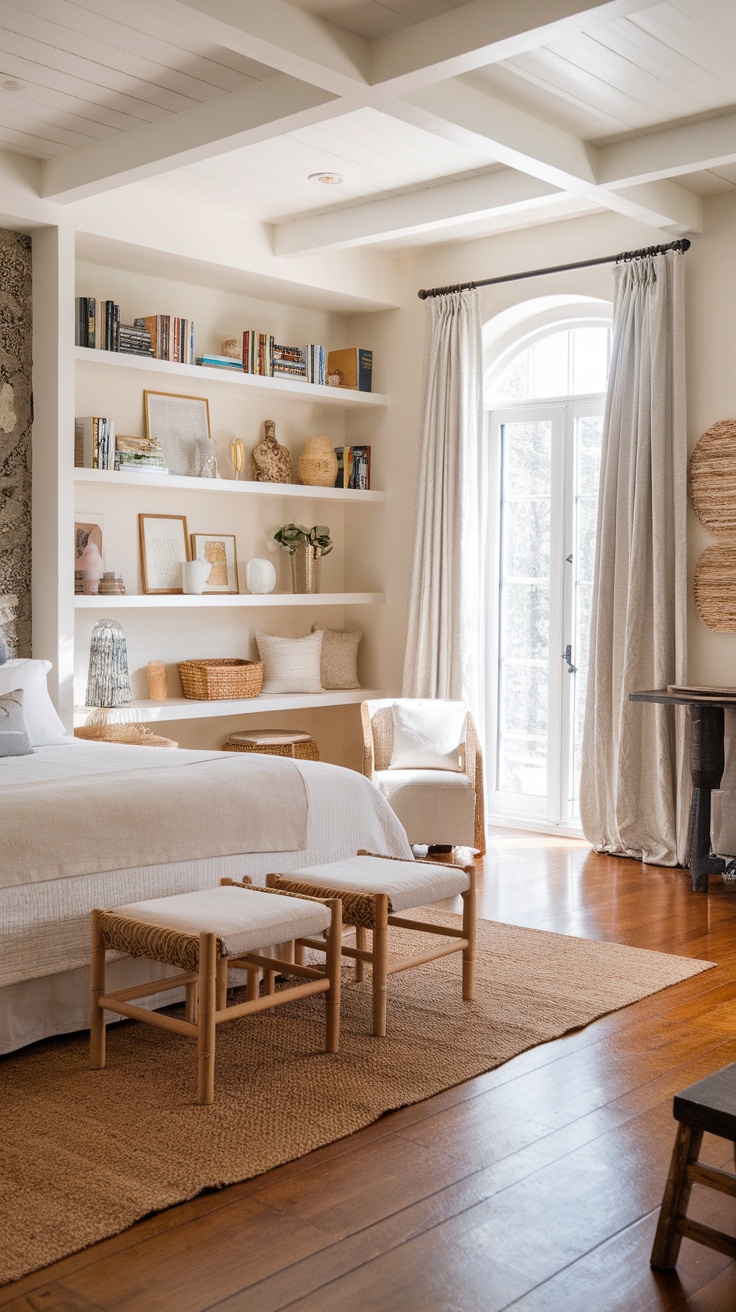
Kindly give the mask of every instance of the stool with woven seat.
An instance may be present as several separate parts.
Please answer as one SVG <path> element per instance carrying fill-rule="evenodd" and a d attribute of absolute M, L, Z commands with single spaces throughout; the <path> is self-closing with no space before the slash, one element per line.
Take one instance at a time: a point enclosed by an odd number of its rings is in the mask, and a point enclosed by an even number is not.
<path fill-rule="evenodd" d="M 357 857 L 268 876 L 268 886 L 277 890 L 323 897 L 340 896 L 343 922 L 355 927 L 355 948 L 343 943 L 342 954 L 356 961 L 356 981 L 362 981 L 365 962 L 372 966 L 373 1016 L 373 1035 L 383 1037 L 386 1033 L 388 976 L 456 952 L 462 951 L 462 998 L 468 1001 L 473 999 L 476 925 L 476 890 L 474 865 L 458 866 L 378 856 L 360 850 Z M 407 959 L 388 961 L 388 932 L 390 925 L 453 939 L 453 943 L 438 945 Z M 463 899 L 462 925 L 460 929 L 400 917 L 396 913 L 458 895 Z M 323 951 L 325 944 L 312 939 L 305 945 Z M 366 930 L 372 932 L 371 949 L 366 947 Z"/>
<path fill-rule="evenodd" d="M 687 1209 L 692 1185 L 696 1183 L 736 1197 L 736 1175 L 699 1163 L 698 1158 L 704 1133 L 708 1132 L 736 1143 L 736 1062 L 690 1086 L 674 1096 L 673 1115 L 679 1124 L 650 1261 L 654 1269 L 667 1270 L 675 1268 L 683 1235 L 736 1259 L 736 1238 L 687 1217 Z"/>
<path fill-rule="evenodd" d="M 290 757 L 295 759 L 319 761 L 320 757 L 319 750 L 313 737 L 304 731 L 257 729 L 233 733 L 224 744 L 222 750 L 269 754 Z"/>
<path fill-rule="evenodd" d="M 326 1052 L 338 1051 L 342 913 L 339 898 L 275 894 L 272 890 L 224 881 L 220 887 L 128 904 L 111 910 L 95 910 L 92 914 L 90 1057 L 92 1069 L 103 1069 L 106 1061 L 105 1009 L 198 1040 L 198 1102 L 212 1103 L 214 1095 L 215 1037 L 217 1024 L 324 991 L 326 998 Z M 108 949 L 178 967 L 183 973 L 109 993 L 105 992 L 105 954 Z M 258 949 L 274 943 L 310 941 L 318 933 L 327 956 L 324 970 L 259 954 Z M 183 1020 L 135 1005 L 134 1000 L 182 986 L 186 989 L 186 1006 Z M 246 1001 L 227 1006 L 227 972 L 234 967 L 248 971 Z M 299 983 L 274 991 L 274 973 L 297 976 Z M 267 992 L 259 997 L 258 985 L 261 969 L 266 973 Z"/>

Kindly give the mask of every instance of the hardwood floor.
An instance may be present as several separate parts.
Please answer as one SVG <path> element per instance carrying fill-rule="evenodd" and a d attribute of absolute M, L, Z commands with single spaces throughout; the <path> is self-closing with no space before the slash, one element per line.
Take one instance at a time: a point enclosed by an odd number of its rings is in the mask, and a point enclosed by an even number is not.
<path fill-rule="evenodd" d="M 713 960 L 717 968 L 614 1014 L 568 1037 L 531 1050 L 500 1068 L 415 1106 L 391 1114 L 354 1136 L 246 1183 L 206 1195 L 143 1221 L 125 1233 L 0 1290 L 3 1312 L 279 1312 L 492 1312 L 509 1306 L 520 1312 L 719 1312 L 736 1308 L 736 1262 L 684 1239 L 676 1274 L 652 1274 L 648 1259 L 675 1130 L 671 1104 L 675 1091 L 736 1059 L 736 887 L 712 878 L 708 896 L 692 894 L 688 874 L 595 855 L 583 843 L 497 831 L 482 869 L 480 915 L 497 920 Z M 736 1234 L 736 1200 L 694 1188 L 690 1212 Z M 706 1137 L 705 1158 L 732 1169 L 732 1150 L 721 1140 Z"/>

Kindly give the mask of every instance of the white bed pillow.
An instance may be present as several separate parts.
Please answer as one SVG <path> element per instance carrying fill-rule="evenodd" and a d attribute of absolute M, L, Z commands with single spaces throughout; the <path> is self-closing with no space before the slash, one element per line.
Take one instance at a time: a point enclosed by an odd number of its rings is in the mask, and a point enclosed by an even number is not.
<path fill-rule="evenodd" d="M 436 769 L 461 772 L 461 748 L 464 738 L 467 709 L 463 702 L 426 699 L 395 702 L 392 707 L 394 731 L 393 749 L 389 769 Z"/>
<path fill-rule="evenodd" d="M 323 632 L 319 631 L 300 638 L 288 638 L 257 632 L 256 637 L 260 657 L 264 666 L 264 678 L 261 694 L 284 693 L 321 693 L 323 689 L 320 674 L 320 669 Z"/>
<path fill-rule="evenodd" d="M 0 696 L 18 689 L 23 691 L 23 715 L 31 746 L 36 747 L 58 743 L 66 737 L 64 726 L 53 705 L 47 689 L 47 673 L 52 667 L 50 661 L 17 658 L 6 661 L 0 668 Z"/>
<path fill-rule="evenodd" d="M 24 756 L 33 752 L 27 730 L 23 713 L 23 690 L 15 689 L 0 695 L 0 757 Z"/>

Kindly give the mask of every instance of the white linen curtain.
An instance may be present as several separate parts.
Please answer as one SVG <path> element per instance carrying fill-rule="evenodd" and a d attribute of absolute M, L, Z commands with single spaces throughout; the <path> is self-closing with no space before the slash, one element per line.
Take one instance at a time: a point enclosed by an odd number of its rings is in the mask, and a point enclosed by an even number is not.
<path fill-rule="evenodd" d="M 466 700 L 476 715 L 482 715 L 481 648 L 484 633 L 482 572 L 485 559 L 484 531 L 485 515 L 480 511 L 484 485 L 484 455 L 482 441 L 482 353 L 479 293 L 473 289 L 429 298 L 423 375 L 421 433 L 403 684 L 403 696 Z"/>
<path fill-rule="evenodd" d="M 584 833 L 596 849 L 662 865 L 687 864 L 688 774 L 685 765 L 685 713 L 665 707 L 629 701 L 629 693 L 686 681 L 686 429 L 684 349 L 684 270 L 682 253 L 669 252 L 621 263 L 615 267 L 614 342 L 604 423 L 585 724 L 583 737 L 580 811 Z"/>

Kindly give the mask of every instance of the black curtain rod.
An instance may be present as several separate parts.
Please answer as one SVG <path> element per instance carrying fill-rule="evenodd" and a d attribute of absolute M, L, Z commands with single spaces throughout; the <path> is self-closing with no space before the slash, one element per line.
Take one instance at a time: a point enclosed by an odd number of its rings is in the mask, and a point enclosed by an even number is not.
<path fill-rule="evenodd" d="M 480 287 L 498 284 L 555 273 L 630 260 L 664 253 L 671 250 L 685 253 L 692 244 L 686 237 L 671 243 L 589 260 L 537 269 L 514 274 L 463 283 L 455 285 L 418 291 L 418 296 L 422 299 Z"/>

